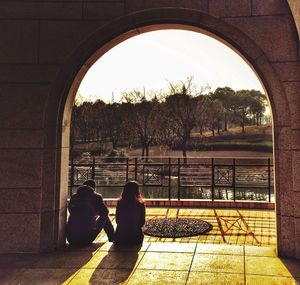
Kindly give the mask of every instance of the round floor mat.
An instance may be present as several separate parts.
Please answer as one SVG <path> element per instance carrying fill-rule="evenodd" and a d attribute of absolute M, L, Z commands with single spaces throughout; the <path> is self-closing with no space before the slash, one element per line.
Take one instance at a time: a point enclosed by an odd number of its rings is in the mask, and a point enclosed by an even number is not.
<path fill-rule="evenodd" d="M 187 218 L 164 218 L 160 219 L 151 219 L 146 222 L 144 234 L 151 236 L 159 237 L 172 238 L 183 237 L 187 237 L 199 235 L 209 232 L 213 227 L 210 223 L 204 221 L 199 219 Z"/>

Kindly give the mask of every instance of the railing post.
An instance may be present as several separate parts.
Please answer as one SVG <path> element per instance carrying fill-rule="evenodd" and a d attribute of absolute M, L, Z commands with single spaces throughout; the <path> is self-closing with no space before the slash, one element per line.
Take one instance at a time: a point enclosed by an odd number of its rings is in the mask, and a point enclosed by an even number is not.
<path fill-rule="evenodd" d="M 271 169 L 270 158 L 268 158 L 268 199 L 270 203 L 271 201 Z"/>
<path fill-rule="evenodd" d="M 137 157 L 135 157 L 135 181 L 137 181 L 137 169 L 138 165 L 137 164 Z"/>
<path fill-rule="evenodd" d="M 233 175 L 232 173 L 233 177 L 233 183 L 232 181 L 233 185 L 233 191 L 234 201 L 236 201 L 236 160 L 237 159 L 233 158 Z"/>
<path fill-rule="evenodd" d="M 179 157 L 177 162 L 178 164 L 178 181 L 177 186 L 178 184 L 178 190 L 177 188 L 178 194 L 177 192 L 178 196 L 178 200 L 180 200 L 180 159 Z"/>
<path fill-rule="evenodd" d="M 129 173 L 129 159 L 130 158 L 126 157 L 126 183 L 128 181 Z"/>
<path fill-rule="evenodd" d="M 214 192 L 215 183 L 214 174 L 214 158 L 211 158 L 211 171 L 212 175 L 211 180 L 211 185 L 212 197 L 212 201 L 214 201 L 214 195 L 215 197 Z"/>
<path fill-rule="evenodd" d="M 95 177 L 95 157 L 93 157 L 92 170 L 91 177 L 94 181 Z"/>
<path fill-rule="evenodd" d="M 171 159 L 169 156 L 168 161 L 168 199 L 171 200 Z"/>

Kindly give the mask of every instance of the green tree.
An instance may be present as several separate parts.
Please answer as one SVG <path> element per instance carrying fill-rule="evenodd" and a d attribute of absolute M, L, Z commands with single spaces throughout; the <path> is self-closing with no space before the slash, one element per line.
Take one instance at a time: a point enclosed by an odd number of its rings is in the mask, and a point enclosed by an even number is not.
<path fill-rule="evenodd" d="M 235 92 L 232 88 L 228 87 L 224 87 L 222 88 L 217 88 L 211 95 L 211 97 L 213 101 L 217 100 L 221 103 L 224 110 L 222 111 L 223 115 L 224 125 L 224 131 L 228 131 L 228 121 L 232 114 L 232 109 L 231 102 L 234 100 Z"/>
<path fill-rule="evenodd" d="M 264 113 L 268 104 L 266 95 L 261 93 L 260 91 L 251 89 L 253 90 L 248 90 L 248 94 L 253 98 L 250 108 L 253 115 L 253 117 L 257 126 L 261 125 L 262 121 L 262 117 L 264 116 Z"/>
<path fill-rule="evenodd" d="M 207 120 L 208 126 L 212 133 L 212 136 L 215 136 L 215 131 L 217 128 L 217 132 L 220 136 L 221 124 L 222 120 L 224 117 L 224 109 L 223 105 L 219 100 L 214 98 L 213 93 L 211 95 L 207 96 L 208 99 L 206 103 L 206 112 L 205 112 Z"/>
<path fill-rule="evenodd" d="M 236 92 L 236 95 L 232 101 L 232 109 L 234 113 L 234 118 L 236 122 L 240 125 L 242 129 L 242 133 L 245 133 L 245 126 L 247 122 L 248 122 L 252 112 L 251 107 L 254 103 L 254 98 L 250 96 L 248 90 L 240 90 Z"/>

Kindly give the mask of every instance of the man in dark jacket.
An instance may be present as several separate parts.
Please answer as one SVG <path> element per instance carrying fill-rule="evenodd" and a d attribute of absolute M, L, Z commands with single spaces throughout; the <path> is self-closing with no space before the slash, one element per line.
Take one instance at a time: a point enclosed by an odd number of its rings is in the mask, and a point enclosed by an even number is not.
<path fill-rule="evenodd" d="M 83 246 L 92 243 L 103 228 L 108 237 L 109 241 L 113 241 L 114 233 L 114 229 L 108 216 L 109 211 L 104 203 L 101 195 L 95 192 L 96 185 L 93 180 L 86 180 L 84 184 L 77 189 L 77 193 L 71 197 L 68 207 L 70 215 L 68 220 L 66 233 L 68 242 L 72 245 L 77 246 Z"/>

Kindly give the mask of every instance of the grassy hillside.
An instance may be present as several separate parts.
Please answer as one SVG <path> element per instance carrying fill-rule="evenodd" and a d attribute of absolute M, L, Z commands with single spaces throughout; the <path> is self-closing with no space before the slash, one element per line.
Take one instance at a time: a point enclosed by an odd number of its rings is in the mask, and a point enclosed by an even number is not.
<path fill-rule="evenodd" d="M 212 132 L 205 132 L 201 137 L 199 133 L 193 133 L 188 149 L 190 152 L 205 151 L 248 151 L 272 153 L 273 149 L 272 134 L 272 127 L 269 125 L 265 125 L 261 126 L 246 126 L 244 135 L 241 132 L 241 128 L 230 128 L 228 132 L 224 132 L 219 135 L 212 136 Z M 74 145 L 74 154 L 77 156 L 86 151 L 96 155 L 105 155 L 111 151 L 111 144 L 109 143 L 94 142 L 86 143 L 81 142 Z M 167 146 L 151 146 L 150 151 L 150 155 L 169 155 L 173 153 L 180 155 L 180 147 L 176 146 L 169 150 Z M 141 153 L 139 146 L 131 147 L 122 146 L 121 148 L 129 155 L 140 155 Z"/>

